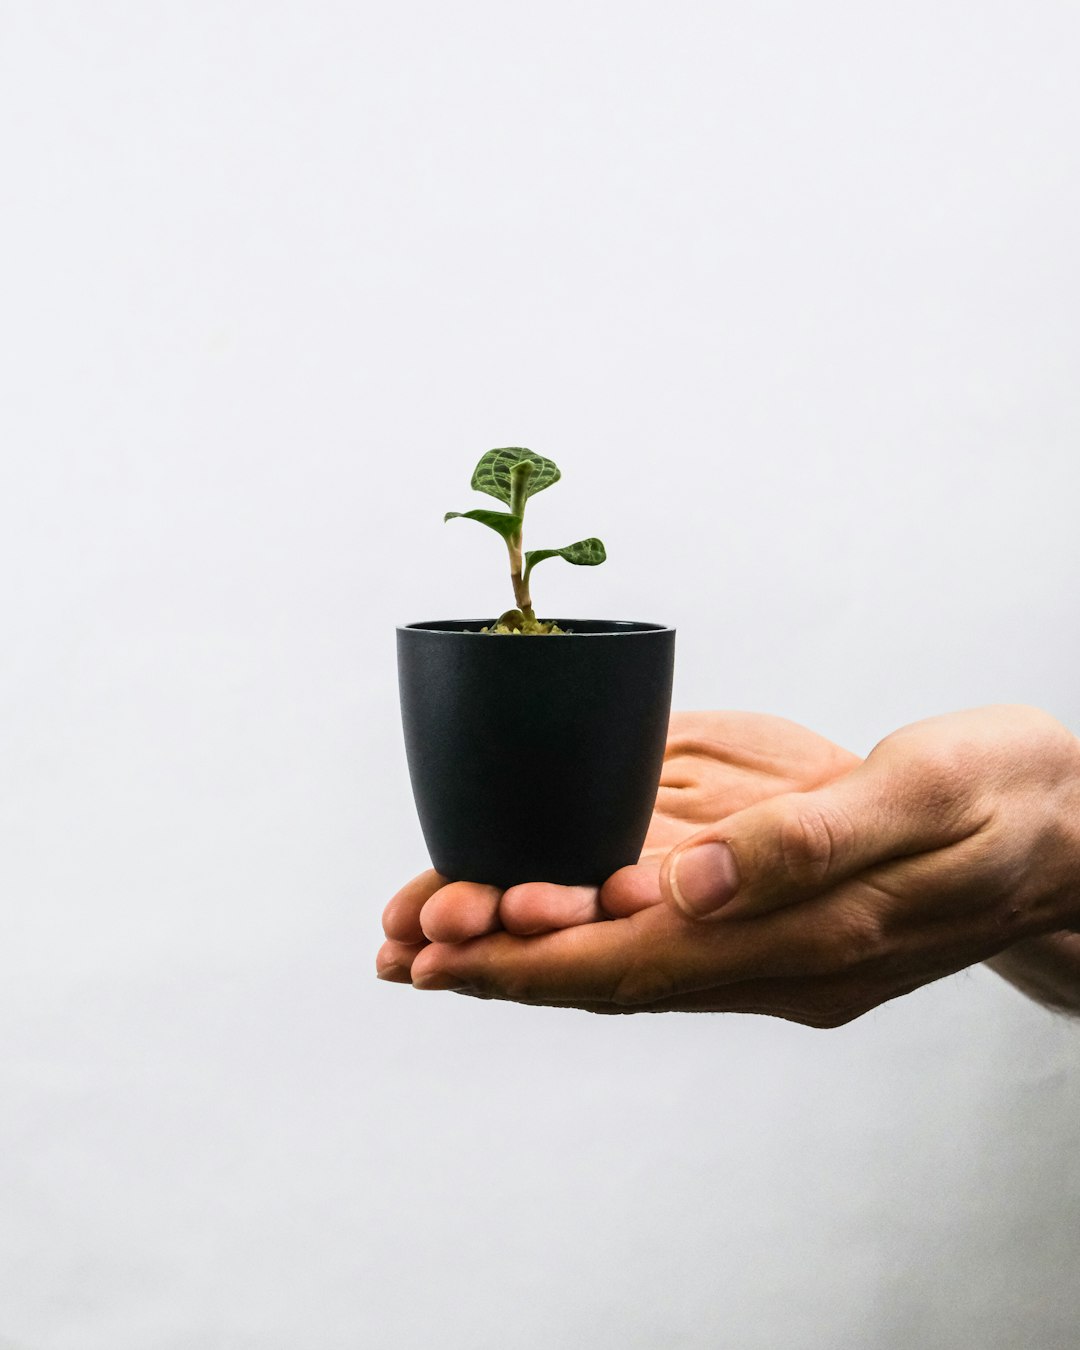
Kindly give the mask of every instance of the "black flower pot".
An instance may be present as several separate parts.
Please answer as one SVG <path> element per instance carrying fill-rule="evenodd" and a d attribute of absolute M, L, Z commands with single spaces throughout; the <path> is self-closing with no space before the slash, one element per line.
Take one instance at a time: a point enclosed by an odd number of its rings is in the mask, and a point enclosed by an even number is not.
<path fill-rule="evenodd" d="M 528 881 L 598 885 L 619 868 L 638 860 L 655 802 L 670 713 L 675 631 L 660 625 L 633 622 L 558 619 L 559 626 L 574 630 L 564 635 L 489 635 L 479 631 L 488 620 L 419 623 L 397 628 L 399 683 L 407 759 L 418 814 L 433 867 L 447 877 L 507 886 Z"/>

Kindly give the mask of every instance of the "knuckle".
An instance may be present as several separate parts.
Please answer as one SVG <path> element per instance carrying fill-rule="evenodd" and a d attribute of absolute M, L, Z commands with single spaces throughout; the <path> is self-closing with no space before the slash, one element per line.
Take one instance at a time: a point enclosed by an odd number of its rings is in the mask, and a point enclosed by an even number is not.
<path fill-rule="evenodd" d="M 821 914 L 808 933 L 804 951 L 804 962 L 806 973 L 816 978 L 856 975 L 887 970 L 897 953 L 877 907 L 866 902 L 865 883 L 860 883 L 858 894 L 848 896 L 831 906 L 827 915 Z"/>
<path fill-rule="evenodd" d="M 852 906 L 837 930 L 837 943 L 840 968 L 845 971 L 859 970 L 881 964 L 887 954 L 887 944 L 879 914 L 865 905 Z"/>
<path fill-rule="evenodd" d="M 972 756 L 980 747 L 978 742 L 964 735 L 956 728 L 950 728 L 947 733 L 926 723 L 916 723 L 892 732 L 879 743 L 870 757 L 888 758 L 889 763 L 907 767 L 917 779 L 926 784 L 937 784 L 943 789 L 964 778 L 970 769 Z"/>
<path fill-rule="evenodd" d="M 981 785 L 986 781 L 990 754 L 985 736 L 953 733 L 947 736 L 932 735 L 918 726 L 891 734 L 880 746 L 901 769 L 896 801 L 902 809 L 916 813 L 919 819 L 932 825 L 944 836 L 955 835 L 983 812 Z"/>
<path fill-rule="evenodd" d="M 957 815 L 958 807 L 967 802 L 974 784 L 980 782 L 980 775 L 973 765 L 970 753 L 962 746 L 943 746 L 924 752 L 917 766 L 919 771 L 915 787 L 923 814 L 947 826 L 953 823 Z"/>
<path fill-rule="evenodd" d="M 850 850 L 853 839 L 854 828 L 847 814 L 833 805 L 817 801 L 795 802 L 781 817 L 778 842 L 781 861 L 788 876 L 798 884 L 814 886 L 824 882 L 837 864 Z"/>

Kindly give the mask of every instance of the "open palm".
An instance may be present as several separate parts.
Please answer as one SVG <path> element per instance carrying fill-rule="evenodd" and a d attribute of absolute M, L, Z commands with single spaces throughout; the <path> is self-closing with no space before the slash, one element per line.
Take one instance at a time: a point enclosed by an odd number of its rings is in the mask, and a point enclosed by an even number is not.
<path fill-rule="evenodd" d="M 405 885 L 388 904 L 382 918 L 386 939 L 377 956 L 377 970 L 384 979 L 409 981 L 413 957 L 430 942 L 459 943 L 503 929 L 521 937 L 630 915 L 660 902 L 659 873 L 663 858 L 676 844 L 716 821 L 781 792 L 810 791 L 846 773 L 859 763 L 858 757 L 805 728 L 779 717 L 745 712 L 673 712 L 654 812 L 638 863 L 619 870 L 600 887 L 564 886 L 538 880 L 503 890 L 476 882 L 450 881 L 430 868 Z"/>

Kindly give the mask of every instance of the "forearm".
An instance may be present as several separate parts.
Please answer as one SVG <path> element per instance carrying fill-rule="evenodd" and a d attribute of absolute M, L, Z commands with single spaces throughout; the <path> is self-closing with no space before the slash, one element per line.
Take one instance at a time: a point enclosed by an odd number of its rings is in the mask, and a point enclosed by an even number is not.
<path fill-rule="evenodd" d="M 1051 1008 L 1080 1016 L 1080 932 L 1059 932 L 1036 937 L 1019 943 L 985 962 L 989 967 L 1028 996 Z"/>

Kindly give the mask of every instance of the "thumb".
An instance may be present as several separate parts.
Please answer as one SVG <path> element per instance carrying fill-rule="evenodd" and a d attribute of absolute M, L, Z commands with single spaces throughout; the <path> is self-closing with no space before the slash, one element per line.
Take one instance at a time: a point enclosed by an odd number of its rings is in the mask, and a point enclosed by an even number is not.
<path fill-rule="evenodd" d="M 958 837 L 952 812 L 928 808 L 924 788 L 901 764 L 873 761 L 873 756 L 846 775 L 821 788 L 807 792 L 782 794 L 729 816 L 679 844 L 665 859 L 660 874 L 661 896 L 690 918 L 748 917 L 763 914 L 824 892 L 873 866 L 951 843 Z"/>

